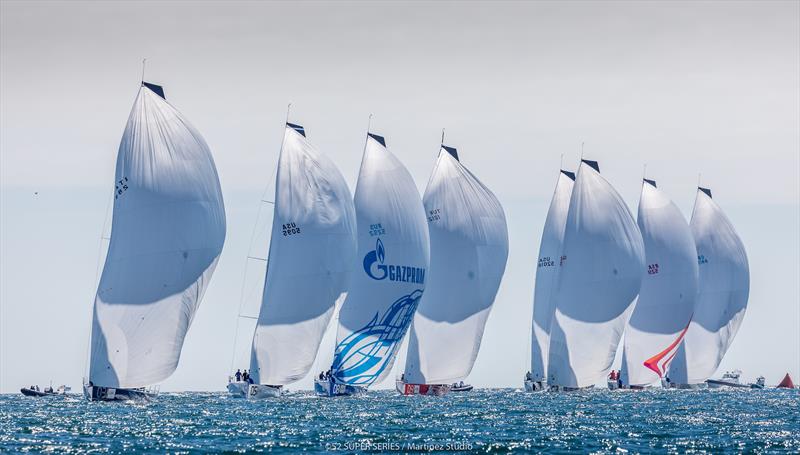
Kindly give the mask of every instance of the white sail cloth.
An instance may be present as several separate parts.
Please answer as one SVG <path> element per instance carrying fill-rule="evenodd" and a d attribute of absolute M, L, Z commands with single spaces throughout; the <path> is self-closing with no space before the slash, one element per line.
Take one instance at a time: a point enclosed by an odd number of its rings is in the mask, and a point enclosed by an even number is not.
<path fill-rule="evenodd" d="M 160 87 L 147 85 L 141 88 L 133 106 L 118 152 L 115 179 L 115 196 L 110 244 L 94 305 L 89 379 L 96 386 L 124 388 L 142 387 L 162 381 L 173 373 L 178 363 L 184 339 L 212 274 L 224 243 L 226 226 L 224 206 L 217 173 L 210 150 L 200 135 L 178 111 L 150 88 L 161 91 Z"/>
<path fill-rule="evenodd" d="M 575 177 L 574 173 L 561 170 L 545 221 L 539 249 L 534 294 L 531 347 L 531 373 L 534 381 L 546 381 L 547 375 L 547 362 L 549 353 L 550 329 L 555 310 L 557 285 L 562 260 L 564 231 Z"/>
<path fill-rule="evenodd" d="M 622 383 L 634 386 L 647 386 L 665 376 L 669 364 L 676 352 L 694 311 L 698 285 L 698 270 L 694 240 L 689 225 L 676 205 L 661 191 L 653 180 L 645 180 L 642 187 L 637 222 L 643 238 L 646 259 L 641 288 L 635 308 L 625 330 L 622 373 Z"/>
<path fill-rule="evenodd" d="M 596 169 L 597 163 L 584 160 L 580 165 L 571 196 L 564 236 L 564 259 L 557 289 L 558 297 L 551 332 L 547 383 L 565 388 L 583 388 L 604 381 L 613 361 L 622 334 L 641 284 L 641 271 L 644 265 L 644 250 L 641 236 L 628 208 L 620 196 Z"/>
<path fill-rule="evenodd" d="M 354 199 L 357 227 L 357 260 L 359 268 L 352 279 L 348 295 L 340 311 L 332 373 L 336 382 L 365 387 L 380 382 L 390 372 L 400 344 L 409 327 L 425 287 L 429 262 L 429 238 L 425 212 L 418 191 L 410 174 L 398 159 L 386 149 L 384 138 L 369 133 L 366 143 Z"/>
<path fill-rule="evenodd" d="M 508 234 L 503 208 L 492 192 L 458 161 L 455 149 L 443 146 L 427 186 L 423 200 L 428 221 L 431 249 L 430 270 L 424 296 L 413 319 L 405 369 L 405 382 L 419 384 L 450 384 L 463 379 L 470 373 L 478 353 L 485 326 L 505 269 L 508 253 Z"/>
<path fill-rule="evenodd" d="M 351 194 L 343 177 L 333 162 L 309 143 L 301 126 L 287 124 L 282 148 L 278 162 L 273 218 L 267 270 L 261 308 L 252 343 L 250 372 L 254 381 L 259 384 L 280 385 L 290 384 L 304 377 L 313 365 L 320 343 L 333 313 L 336 300 L 345 292 L 355 264 L 355 216 Z"/>
<path fill-rule="evenodd" d="M 699 188 L 691 221 L 691 229 L 695 240 L 699 270 L 699 289 L 693 317 L 682 343 L 669 370 L 670 381 L 677 384 L 701 384 L 713 375 L 731 344 L 741 324 L 747 305 L 749 293 L 749 266 L 744 246 L 728 218 L 712 198 L 710 189 Z"/>

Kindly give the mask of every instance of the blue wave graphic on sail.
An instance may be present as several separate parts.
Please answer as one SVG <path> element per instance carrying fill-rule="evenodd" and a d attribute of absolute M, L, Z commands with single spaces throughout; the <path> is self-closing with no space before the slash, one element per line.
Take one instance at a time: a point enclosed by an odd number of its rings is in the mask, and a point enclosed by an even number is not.
<path fill-rule="evenodd" d="M 389 364 L 409 326 L 423 293 L 422 289 L 418 289 L 394 302 L 387 310 L 382 318 L 377 312 L 370 322 L 341 341 L 336 347 L 332 368 L 332 374 L 337 382 L 353 385 L 361 385 L 368 386 L 375 381 Z"/>

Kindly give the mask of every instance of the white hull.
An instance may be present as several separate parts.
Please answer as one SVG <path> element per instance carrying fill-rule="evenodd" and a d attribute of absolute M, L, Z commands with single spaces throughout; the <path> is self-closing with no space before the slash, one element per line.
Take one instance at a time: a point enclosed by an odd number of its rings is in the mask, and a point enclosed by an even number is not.
<path fill-rule="evenodd" d="M 247 382 L 241 381 L 233 381 L 228 383 L 227 390 L 232 397 L 237 398 L 246 398 L 248 386 L 251 385 Z"/>
<path fill-rule="evenodd" d="M 537 392 L 547 390 L 547 386 L 546 382 L 542 381 L 524 380 L 524 387 L 526 392 Z"/>
<path fill-rule="evenodd" d="M 247 398 L 248 400 L 280 397 L 283 393 L 283 387 L 279 386 L 256 384 L 250 384 L 247 391 Z"/>
<path fill-rule="evenodd" d="M 704 389 L 708 388 L 708 385 L 704 383 L 696 384 L 684 384 L 670 383 L 670 387 L 672 388 L 688 390 L 697 390 Z"/>

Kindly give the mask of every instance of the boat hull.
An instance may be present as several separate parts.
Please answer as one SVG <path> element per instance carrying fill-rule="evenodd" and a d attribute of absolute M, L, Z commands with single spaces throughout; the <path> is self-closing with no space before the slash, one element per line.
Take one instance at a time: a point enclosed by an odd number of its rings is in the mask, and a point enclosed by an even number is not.
<path fill-rule="evenodd" d="M 696 390 L 705 389 L 709 387 L 706 383 L 692 384 L 686 384 L 670 383 L 670 388 L 680 389 L 687 390 Z"/>
<path fill-rule="evenodd" d="M 464 385 L 462 386 L 450 386 L 450 392 L 468 392 L 473 390 L 473 386 L 471 385 Z"/>
<path fill-rule="evenodd" d="M 247 390 L 247 400 L 262 399 L 280 397 L 283 393 L 283 386 L 278 386 L 259 384 L 250 384 Z"/>
<path fill-rule="evenodd" d="M 31 397 L 42 397 L 52 395 L 56 395 L 56 393 L 52 392 L 45 392 L 32 389 L 28 388 L 21 388 L 20 391 L 23 395 Z"/>
<path fill-rule="evenodd" d="M 396 380 L 396 390 L 402 395 L 410 396 L 411 395 L 423 395 L 442 396 L 447 394 L 451 389 L 451 385 L 441 384 L 414 384 L 406 383 L 400 380 Z"/>
<path fill-rule="evenodd" d="M 708 379 L 706 382 L 708 388 L 712 389 L 729 387 L 732 388 L 750 388 L 750 385 L 741 383 L 721 380 Z"/>
<path fill-rule="evenodd" d="M 543 381 L 524 380 L 524 387 L 526 392 L 537 392 L 547 390 L 546 383 Z"/>
<path fill-rule="evenodd" d="M 367 388 L 363 387 L 337 383 L 331 380 L 321 380 L 315 377 L 314 386 L 315 393 L 319 396 L 329 397 L 340 396 L 349 396 L 360 395 L 366 392 Z"/>
<path fill-rule="evenodd" d="M 144 389 L 135 389 L 117 388 L 97 386 L 92 386 L 84 385 L 84 397 L 90 401 L 148 401 L 156 397 L 155 393 L 148 392 Z"/>
<path fill-rule="evenodd" d="M 233 381 L 228 383 L 227 390 L 233 398 L 246 398 L 247 396 L 248 388 L 250 384 L 244 381 Z"/>

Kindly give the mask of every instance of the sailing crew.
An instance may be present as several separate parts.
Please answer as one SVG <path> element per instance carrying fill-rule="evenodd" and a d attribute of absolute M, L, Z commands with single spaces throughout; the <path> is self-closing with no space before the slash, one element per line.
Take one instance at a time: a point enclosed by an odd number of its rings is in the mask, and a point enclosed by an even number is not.
<path fill-rule="evenodd" d="M 238 368 L 235 374 L 236 382 L 241 382 L 242 377 L 242 373 L 241 372 Z"/>
<path fill-rule="evenodd" d="M 249 382 L 248 379 L 249 379 L 249 375 L 246 369 L 245 369 L 242 374 L 242 380 L 245 382 Z"/>

